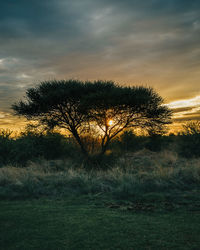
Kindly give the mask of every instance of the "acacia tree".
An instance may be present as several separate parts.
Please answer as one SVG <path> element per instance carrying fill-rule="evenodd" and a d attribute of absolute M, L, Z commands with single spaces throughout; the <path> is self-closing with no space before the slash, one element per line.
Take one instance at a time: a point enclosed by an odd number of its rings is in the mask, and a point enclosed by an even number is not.
<path fill-rule="evenodd" d="M 26 99 L 12 105 L 15 114 L 23 116 L 30 120 L 35 120 L 49 128 L 57 127 L 66 129 L 71 133 L 79 145 L 84 155 L 88 157 L 89 153 L 81 135 L 93 132 L 93 136 L 99 136 L 101 147 L 100 154 L 103 155 L 106 151 L 111 140 L 121 132 L 126 129 L 131 128 L 140 128 L 157 131 L 162 131 L 165 125 L 170 123 L 171 112 L 163 103 L 163 99 L 151 88 L 138 86 L 132 87 L 124 87 L 117 85 L 111 81 L 96 81 L 92 82 L 88 81 L 84 82 L 76 80 L 51 81 L 41 82 L 37 87 L 26 90 Z"/>

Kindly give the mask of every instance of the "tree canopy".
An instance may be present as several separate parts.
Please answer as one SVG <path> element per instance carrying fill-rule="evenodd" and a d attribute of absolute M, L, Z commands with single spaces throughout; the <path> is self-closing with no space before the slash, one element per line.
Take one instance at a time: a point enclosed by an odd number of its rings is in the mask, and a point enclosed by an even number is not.
<path fill-rule="evenodd" d="M 104 154 L 111 140 L 121 132 L 126 129 L 131 128 L 140 128 L 157 132 L 163 131 L 164 126 L 170 122 L 171 112 L 163 103 L 163 99 L 150 87 L 137 86 L 131 87 L 120 86 L 111 81 L 96 81 L 92 82 L 88 81 L 70 80 L 64 80 L 58 81 L 55 80 L 42 82 L 37 86 L 26 91 L 26 99 L 11 106 L 17 115 L 25 116 L 28 120 L 35 120 L 49 128 L 59 127 L 68 130 L 74 137 L 80 146 L 85 156 L 88 156 L 89 152 L 82 138 L 83 134 L 91 134 L 99 138 L 101 146 L 101 150 L 100 154 Z"/>

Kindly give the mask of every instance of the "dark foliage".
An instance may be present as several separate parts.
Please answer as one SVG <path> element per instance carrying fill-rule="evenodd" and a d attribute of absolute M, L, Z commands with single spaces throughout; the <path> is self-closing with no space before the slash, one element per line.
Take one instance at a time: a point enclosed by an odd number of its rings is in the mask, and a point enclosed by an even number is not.
<path fill-rule="evenodd" d="M 134 152 L 140 150 L 144 148 L 147 142 L 148 138 L 144 136 L 138 136 L 134 134 L 132 130 L 128 130 L 123 133 L 112 142 L 110 148 L 115 151 L 119 153 L 120 155 L 120 152 Z"/>
<path fill-rule="evenodd" d="M 200 157 L 200 133 L 163 136 L 137 136 L 131 131 L 126 131 L 112 141 L 105 155 L 94 154 L 86 161 L 82 156 L 79 148 L 76 142 L 73 138 L 64 136 L 58 133 L 52 132 L 45 133 L 41 132 L 27 131 L 23 132 L 18 138 L 14 138 L 10 137 L 11 133 L 10 131 L 1 130 L 0 137 L 0 166 L 10 165 L 19 166 L 26 166 L 29 161 L 37 161 L 41 159 L 51 160 L 60 159 L 71 159 L 76 165 L 81 166 L 82 164 L 88 169 L 95 167 L 95 169 L 107 169 L 117 162 L 118 158 L 124 154 L 128 153 L 132 153 L 143 149 L 147 149 L 156 152 L 164 150 L 172 150 L 183 157 L 190 158 Z M 85 142 L 89 142 L 93 147 L 94 152 L 99 145 L 91 142 L 91 138 L 85 138 Z"/>
<path fill-rule="evenodd" d="M 184 131 L 182 135 L 182 136 L 179 137 L 179 146 L 178 148 L 180 155 L 188 158 L 195 157 L 200 157 L 200 123 L 199 121 L 196 121 L 192 122 L 188 122 L 188 123 L 184 125 Z"/>
<path fill-rule="evenodd" d="M 155 152 L 158 152 L 166 149 L 170 150 L 170 144 L 171 146 L 174 142 L 173 137 L 169 136 L 156 135 L 152 135 L 148 137 L 145 145 L 145 148 Z"/>
<path fill-rule="evenodd" d="M 60 159 L 74 156 L 74 151 L 77 154 L 76 146 L 75 145 L 70 138 L 66 138 L 62 135 L 58 133 L 48 133 L 44 134 L 41 132 L 37 133 L 35 132 L 27 131 L 21 134 L 21 136 L 15 139 L 11 138 L 9 134 L 5 135 L 6 131 L 2 132 L 0 138 L 0 164 L 1 166 L 10 164 L 13 165 L 25 166 L 28 161 L 36 161 L 42 158 L 48 160 Z"/>
<path fill-rule="evenodd" d="M 12 140 L 10 138 L 11 132 L 7 130 L 1 130 L 0 133 L 0 164 L 3 165 L 7 164 L 8 160 L 8 159 L 11 155 L 10 156 L 12 145 Z"/>

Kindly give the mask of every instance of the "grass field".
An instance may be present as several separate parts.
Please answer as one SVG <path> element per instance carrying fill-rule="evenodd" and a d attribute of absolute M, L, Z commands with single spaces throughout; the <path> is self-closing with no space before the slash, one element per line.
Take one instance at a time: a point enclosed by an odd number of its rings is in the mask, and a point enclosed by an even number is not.
<path fill-rule="evenodd" d="M 200 250 L 200 159 L 184 159 L 171 152 L 154 153 L 149 151 L 142 151 L 133 154 L 129 154 L 118 159 L 114 165 L 106 170 L 95 170 L 90 171 L 74 164 L 70 161 L 50 161 L 32 162 L 26 167 L 3 166 L 0 171 L 0 249 L 4 250 L 11 249 L 27 250 L 32 249 L 45 249 L 49 250 L 76 249 L 131 249 L 135 250 L 142 249 L 185 249 Z"/>
<path fill-rule="evenodd" d="M 27 250 L 32 249 L 45 249 L 49 250 L 74 249 L 166 249 L 191 249 L 196 250 L 200 248 L 200 225 L 200 213 L 183 209 L 168 211 L 140 212 L 133 210 L 128 210 L 106 206 L 105 203 L 81 198 L 67 198 L 60 200 L 51 200 L 43 199 L 28 201 L 0 201 L 0 236 L 1 240 L 0 247 L 2 250 L 13 249 Z"/>

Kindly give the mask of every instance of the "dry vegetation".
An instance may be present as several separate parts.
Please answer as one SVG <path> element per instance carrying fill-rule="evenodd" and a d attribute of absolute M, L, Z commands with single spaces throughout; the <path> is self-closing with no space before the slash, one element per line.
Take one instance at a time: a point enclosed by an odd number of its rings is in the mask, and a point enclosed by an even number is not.
<path fill-rule="evenodd" d="M 106 155 L 99 158 L 93 155 L 88 162 L 84 160 L 79 149 L 72 139 L 68 138 L 56 133 L 46 133 L 26 131 L 18 138 L 14 139 L 10 137 L 9 133 L 1 133 L 0 140 L 0 199 L 21 199 L 45 197 L 52 198 L 61 198 L 76 195 L 104 198 L 117 202 L 121 200 L 132 202 L 166 202 L 188 204 L 191 206 L 200 206 L 199 190 L 200 184 L 200 153 L 199 149 L 200 141 L 200 130 L 199 123 L 191 123 L 185 128 L 189 129 L 184 134 L 167 136 L 154 136 L 150 137 L 134 135 L 131 131 L 125 132 L 112 143 Z M 90 141 L 87 141 L 88 146 Z"/>
<path fill-rule="evenodd" d="M 144 201 L 165 201 L 182 202 L 184 197 L 195 200 L 198 204 L 198 199 L 196 200 L 199 191 L 200 177 L 200 159 L 192 159 L 188 160 L 177 156 L 177 154 L 169 151 L 164 151 L 157 153 L 146 150 L 142 150 L 135 153 L 128 153 L 122 157 L 109 169 L 105 170 L 96 170 L 86 171 L 83 166 L 79 166 L 68 160 L 41 161 L 40 163 L 30 162 L 26 168 L 18 168 L 10 166 L 6 166 L 0 169 L 0 197 L 6 199 L 27 198 L 50 197 L 63 197 L 73 195 L 91 195 L 108 196 L 115 200 Z"/>

